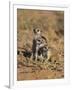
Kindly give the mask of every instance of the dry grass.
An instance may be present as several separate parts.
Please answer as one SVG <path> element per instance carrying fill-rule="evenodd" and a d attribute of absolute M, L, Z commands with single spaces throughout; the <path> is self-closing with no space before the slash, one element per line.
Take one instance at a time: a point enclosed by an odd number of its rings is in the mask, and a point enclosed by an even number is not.
<path fill-rule="evenodd" d="M 17 49 L 20 50 L 24 50 L 26 49 L 30 51 L 32 47 L 33 33 L 33 28 L 37 27 L 41 29 L 42 31 L 42 33 L 46 38 L 48 42 L 49 51 L 48 55 L 49 57 L 49 61 L 48 59 L 43 61 L 41 60 L 36 62 L 32 60 L 32 57 L 27 59 L 21 54 L 17 56 L 17 64 L 18 62 L 17 67 L 18 65 L 17 72 L 17 80 L 32 80 L 36 79 L 34 80 L 41 79 L 48 79 L 63 78 L 64 76 L 64 12 L 62 11 L 48 11 L 28 10 L 18 9 L 17 12 Z"/>

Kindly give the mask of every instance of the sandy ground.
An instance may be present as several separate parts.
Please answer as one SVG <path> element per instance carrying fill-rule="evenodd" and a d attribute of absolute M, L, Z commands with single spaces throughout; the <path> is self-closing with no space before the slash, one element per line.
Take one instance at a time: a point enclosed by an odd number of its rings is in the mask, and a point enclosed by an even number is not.
<path fill-rule="evenodd" d="M 43 36 L 45 36 L 47 40 L 49 49 L 51 50 L 51 55 L 49 61 L 48 59 L 43 61 L 42 60 L 38 61 L 36 61 L 32 60 L 32 57 L 27 59 L 26 57 L 21 54 L 21 53 L 17 55 L 17 80 L 30 80 L 47 79 L 57 79 L 64 78 L 64 12 L 62 11 L 44 11 L 32 10 L 28 10 L 18 9 L 17 12 L 17 49 L 20 51 L 24 51 L 26 49 L 30 51 L 31 51 L 32 46 L 33 34 L 33 28 L 37 27 L 41 29 L 42 31 Z"/>

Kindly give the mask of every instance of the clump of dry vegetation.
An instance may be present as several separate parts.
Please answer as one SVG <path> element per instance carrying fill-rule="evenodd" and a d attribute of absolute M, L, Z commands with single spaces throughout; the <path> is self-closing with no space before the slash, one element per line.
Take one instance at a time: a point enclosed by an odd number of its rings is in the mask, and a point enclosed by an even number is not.
<path fill-rule="evenodd" d="M 19 53 L 17 56 L 17 80 L 32 80 L 37 79 L 35 80 L 40 79 L 48 79 L 63 78 L 64 76 L 64 12 L 62 11 L 51 11 L 35 10 L 30 10 L 18 9 L 17 12 L 17 50 L 22 51 L 22 52 L 26 51 L 33 52 L 31 51 L 32 47 L 33 33 L 33 28 L 39 27 L 42 31 L 43 36 L 45 36 L 47 40 L 48 44 L 48 59 L 46 60 L 40 60 L 36 62 L 33 60 L 32 59 L 32 55 L 30 58 L 25 56 L 25 55 L 22 54 L 24 53 Z"/>

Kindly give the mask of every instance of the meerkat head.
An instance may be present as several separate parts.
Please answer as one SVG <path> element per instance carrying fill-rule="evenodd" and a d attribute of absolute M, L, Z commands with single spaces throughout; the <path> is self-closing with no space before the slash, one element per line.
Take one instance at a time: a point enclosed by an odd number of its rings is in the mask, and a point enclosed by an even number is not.
<path fill-rule="evenodd" d="M 34 28 L 36 29 L 33 29 L 34 34 L 41 34 L 41 30 L 38 28 Z"/>

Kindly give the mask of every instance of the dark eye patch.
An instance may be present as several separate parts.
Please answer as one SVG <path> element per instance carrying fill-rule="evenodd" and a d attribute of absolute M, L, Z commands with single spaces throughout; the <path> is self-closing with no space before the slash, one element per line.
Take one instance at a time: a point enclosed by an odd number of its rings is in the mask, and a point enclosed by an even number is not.
<path fill-rule="evenodd" d="M 37 40 L 40 42 L 41 42 L 41 40 Z"/>
<path fill-rule="evenodd" d="M 33 29 L 34 33 L 36 33 L 36 31 L 37 30 Z"/>
<path fill-rule="evenodd" d="M 38 32 L 40 31 L 38 30 L 37 30 Z"/>

